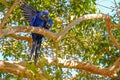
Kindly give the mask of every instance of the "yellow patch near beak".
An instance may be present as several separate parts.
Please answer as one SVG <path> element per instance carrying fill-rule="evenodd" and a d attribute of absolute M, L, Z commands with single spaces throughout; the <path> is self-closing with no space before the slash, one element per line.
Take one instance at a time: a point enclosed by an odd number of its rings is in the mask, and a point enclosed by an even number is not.
<path fill-rule="evenodd" d="M 50 24 L 48 23 L 46 23 L 46 26 L 50 27 Z"/>

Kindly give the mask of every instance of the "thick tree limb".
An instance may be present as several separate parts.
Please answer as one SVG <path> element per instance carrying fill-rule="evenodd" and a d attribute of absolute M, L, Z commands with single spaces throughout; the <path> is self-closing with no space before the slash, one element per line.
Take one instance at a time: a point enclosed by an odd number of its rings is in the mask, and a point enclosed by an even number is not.
<path fill-rule="evenodd" d="M 96 19 L 102 19 L 106 21 L 106 24 L 107 26 L 110 25 L 110 28 L 120 28 L 120 24 L 116 25 L 112 25 L 111 22 L 111 17 L 105 14 L 87 14 L 89 15 L 85 15 L 78 18 L 69 24 L 68 23 L 68 27 L 67 25 L 59 34 L 58 32 L 58 37 L 56 41 L 57 42 L 61 40 L 65 35 L 68 31 L 76 25 L 85 20 Z M 111 36 L 112 38 L 112 35 Z"/>
<path fill-rule="evenodd" d="M 72 22 L 61 31 L 60 33 L 56 34 L 46 30 L 42 31 L 41 29 L 37 30 L 38 28 L 33 27 L 35 28 L 31 27 L 33 28 L 27 27 L 23 27 L 25 28 L 21 27 L 17 28 L 12 27 L 9 29 L 10 28 L 2 30 L 3 35 L 2 33 L 0 36 L 2 35 L 3 36 L 14 33 L 19 32 L 33 32 L 44 35 L 45 36 L 49 38 L 51 38 L 56 42 L 60 41 L 65 35 L 68 31 L 76 25 L 85 20 L 93 19 L 97 19 L 102 18 L 100 19 L 105 19 L 105 21 L 108 21 L 109 18 L 109 20 L 111 19 L 108 15 L 104 14 L 87 14 L 89 15 L 85 15 L 81 17 L 80 17 Z M 112 26 L 111 21 L 109 21 L 110 26 L 111 24 L 111 28 L 113 28 L 117 27 L 118 29 L 119 25 L 113 25 Z M 106 22 L 106 25 L 108 25 L 108 22 Z M 4 32 L 10 32 L 8 34 Z M 30 29 L 31 30 L 26 30 L 26 29 Z M 23 29 L 25 30 L 20 30 Z M 43 32 L 46 31 L 48 32 Z M 13 31 L 10 31 L 11 30 Z M 45 35 L 46 34 L 48 35 Z"/>
<path fill-rule="evenodd" d="M 62 68 L 69 68 L 82 70 L 93 73 L 94 74 L 98 74 L 104 76 L 108 76 L 112 78 L 117 77 L 117 73 L 120 69 L 120 64 L 119 66 L 120 62 L 120 57 L 114 64 L 114 65 L 108 68 L 105 68 L 98 66 L 85 62 L 80 62 L 76 60 L 67 60 L 59 58 L 52 58 L 44 57 L 46 61 L 46 65 L 47 63 L 53 66 L 58 66 Z M 26 68 L 26 64 L 25 60 L 24 62 L 12 62 L 12 63 L 10 62 L 0 61 L 0 71 L 13 73 L 13 74 L 17 75 L 21 75 L 25 77 L 29 77 L 28 78 L 34 74 L 29 70 Z M 39 67 L 41 62 L 39 61 L 37 65 L 37 67 Z"/>
<path fill-rule="evenodd" d="M 12 74 L 19 75 L 26 77 L 30 77 L 32 74 L 33 73 L 29 70 L 26 70 L 28 69 L 15 63 L 6 62 L 4 61 L 0 61 L 0 71 L 14 73 Z"/>
<path fill-rule="evenodd" d="M 111 22 L 111 17 L 105 14 L 87 14 L 89 15 L 85 15 L 81 17 L 79 17 L 79 18 L 75 20 L 67 26 L 58 34 L 58 38 L 57 38 L 56 42 L 61 40 L 65 35 L 68 31 L 76 25 L 80 23 L 82 21 L 92 19 L 99 19 L 100 18 L 105 20 L 107 29 L 108 29 L 108 33 L 116 47 L 120 50 L 120 48 L 119 44 L 111 32 L 111 29 L 114 28 L 119 28 L 120 26 L 120 24 L 116 25 L 112 25 Z"/>
<path fill-rule="evenodd" d="M 25 65 L 27 63 L 23 62 L 10 62 L 4 61 L 0 61 L 0 71 L 3 72 L 7 72 L 15 74 L 13 75 L 21 76 L 26 78 L 30 78 L 30 80 L 32 80 L 32 77 L 34 77 L 34 73 L 30 70 L 26 69 L 28 68 L 22 65 L 23 63 Z M 48 80 L 41 74 L 40 74 L 36 76 L 35 80 Z"/>
<path fill-rule="evenodd" d="M 94 74 L 98 74 L 104 76 L 108 76 L 112 78 L 117 77 L 117 73 L 120 69 L 120 65 L 119 67 L 120 62 L 119 59 L 115 62 L 114 66 L 117 66 L 115 67 L 111 70 L 111 66 L 110 68 L 105 68 L 98 66 L 85 62 L 81 62 L 74 60 L 67 60 L 59 58 L 55 59 L 54 57 L 54 59 L 46 58 L 49 62 L 49 64 L 56 66 L 58 66 L 62 68 L 73 68 L 71 69 L 75 68 L 74 69 L 84 70 L 88 72 L 90 72 Z"/>
<path fill-rule="evenodd" d="M 2 37 L 8 35 L 13 34 L 17 32 L 29 32 L 41 34 L 45 36 L 45 37 L 52 38 L 54 40 L 56 40 L 57 36 L 55 33 L 50 32 L 50 31 L 43 28 L 35 27 L 22 27 L 18 26 L 20 27 L 11 27 L 6 29 L 2 29 L 0 33 L 0 37 Z"/>
<path fill-rule="evenodd" d="M 69 24 L 67 24 L 69 25 L 65 27 L 58 35 L 57 41 L 60 41 L 65 35 L 68 31 L 76 25 L 85 20 L 94 19 L 100 19 L 98 18 L 104 19 L 108 17 L 108 15 L 104 14 L 87 14 L 89 15 L 85 15 L 81 17 L 80 17 L 73 21 Z"/>

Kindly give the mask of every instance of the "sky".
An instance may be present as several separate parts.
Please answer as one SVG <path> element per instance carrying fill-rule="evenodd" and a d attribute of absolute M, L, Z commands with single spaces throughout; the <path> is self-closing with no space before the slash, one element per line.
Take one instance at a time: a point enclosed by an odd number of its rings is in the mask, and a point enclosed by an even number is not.
<path fill-rule="evenodd" d="M 114 7 L 115 5 L 114 5 L 114 0 L 96 0 L 97 8 L 100 9 L 101 12 L 105 14 L 109 14 L 109 15 L 112 15 L 112 12 L 111 11 L 112 11 L 112 6 Z M 0 53 L 0 60 L 3 60 L 2 54 Z M 2 13 L 0 13 L 0 18 L 3 17 Z M 120 0 L 116 0 L 117 3 L 120 2 Z M 105 6 L 104 8 L 103 6 Z M 106 8 L 107 7 L 107 8 Z"/>
<path fill-rule="evenodd" d="M 97 8 L 100 9 L 101 12 L 107 14 L 111 15 L 115 12 L 111 12 L 113 8 L 111 7 L 115 7 L 114 0 L 96 0 Z M 117 3 L 120 2 L 120 0 L 115 0 Z M 103 7 L 104 6 L 106 7 Z"/>

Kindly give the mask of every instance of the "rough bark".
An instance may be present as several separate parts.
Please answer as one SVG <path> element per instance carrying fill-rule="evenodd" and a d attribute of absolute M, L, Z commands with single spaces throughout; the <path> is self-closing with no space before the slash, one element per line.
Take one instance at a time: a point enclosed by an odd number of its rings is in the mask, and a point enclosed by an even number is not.
<path fill-rule="evenodd" d="M 94 74 L 98 74 L 104 76 L 108 76 L 112 78 L 117 77 L 117 73 L 120 69 L 120 64 L 119 66 L 120 62 L 120 58 L 116 60 L 116 61 L 111 67 L 105 68 L 95 65 L 85 62 L 81 62 L 76 60 L 67 60 L 59 58 L 54 58 L 44 57 L 45 61 L 46 59 L 46 64 L 50 64 L 52 66 L 58 66 L 62 68 L 70 68 L 74 69 L 83 70 L 87 72 L 90 72 Z M 29 63 L 29 61 L 27 62 L 28 61 L 18 62 L 14 62 L 0 61 L 0 71 L 13 73 L 13 74 L 29 78 L 34 74 L 36 73 L 31 72 L 33 71 L 28 70 L 26 66 L 26 62 Z M 40 67 L 41 63 L 40 65 L 41 61 L 39 59 L 38 63 L 40 64 L 37 64 L 37 67 Z M 43 79 L 45 77 L 41 74 L 39 74 L 40 78 L 42 75 Z M 39 78 L 38 75 L 37 78 Z"/>
<path fill-rule="evenodd" d="M 12 74 L 26 78 L 30 78 L 28 79 L 32 80 L 32 78 L 33 78 L 37 80 L 47 80 L 41 73 L 37 74 L 35 78 L 34 77 L 34 75 L 35 73 L 28 69 L 27 70 L 26 63 L 27 62 L 22 61 L 24 62 L 12 62 L 4 61 L 0 61 L 0 70 L 1 72 L 5 72 L 12 73 Z M 23 67 L 23 65 L 24 65 L 24 66 Z"/>

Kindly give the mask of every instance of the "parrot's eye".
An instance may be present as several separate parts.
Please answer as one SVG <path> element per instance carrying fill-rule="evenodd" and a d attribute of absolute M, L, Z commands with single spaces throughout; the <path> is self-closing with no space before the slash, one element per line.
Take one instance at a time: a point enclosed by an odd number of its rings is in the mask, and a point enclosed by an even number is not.
<path fill-rule="evenodd" d="M 47 16 L 45 15 L 41 16 L 43 17 Z"/>

